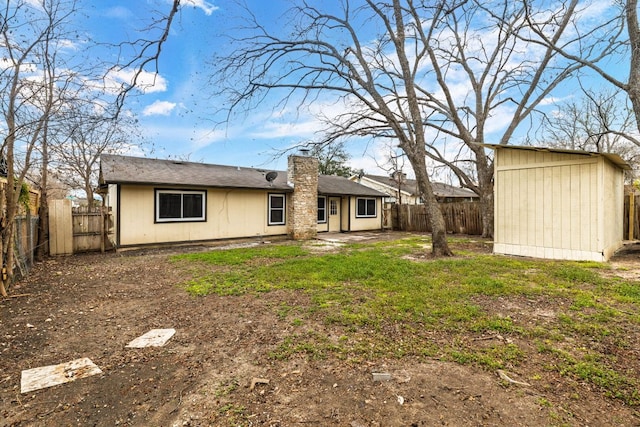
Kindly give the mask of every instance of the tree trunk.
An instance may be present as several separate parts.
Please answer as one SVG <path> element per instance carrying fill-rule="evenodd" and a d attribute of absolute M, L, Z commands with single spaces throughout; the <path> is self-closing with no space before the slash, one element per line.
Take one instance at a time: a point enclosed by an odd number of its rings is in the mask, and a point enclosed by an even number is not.
<path fill-rule="evenodd" d="M 48 204 L 46 200 L 46 193 L 42 199 L 41 204 L 38 210 L 39 221 L 38 224 L 38 234 L 37 245 L 35 253 L 36 260 L 41 261 L 45 258 L 48 253 L 49 228 L 48 217 Z"/>
<path fill-rule="evenodd" d="M 631 61 L 627 92 L 632 105 L 635 116 L 638 129 L 640 132 L 640 29 L 637 10 L 638 6 L 637 0 L 627 0 L 626 7 L 626 14 L 628 31 L 631 50 Z"/>
<path fill-rule="evenodd" d="M 87 179 L 87 182 L 85 182 L 85 189 L 88 208 L 91 209 L 94 207 L 94 196 L 93 189 L 90 182 Z"/>
<path fill-rule="evenodd" d="M 432 232 L 432 254 L 436 257 L 452 256 L 453 254 L 448 245 L 446 233 L 446 223 L 443 215 L 433 191 L 431 183 L 427 173 L 424 153 L 420 154 L 421 149 L 418 149 L 418 154 L 405 151 L 416 175 L 416 178 L 421 196 L 425 204 L 428 218 Z"/>
<path fill-rule="evenodd" d="M 487 238 L 493 238 L 494 230 L 494 171 L 493 166 L 484 151 L 484 148 L 481 147 L 476 153 L 476 165 L 478 177 L 478 185 L 480 192 L 480 206 L 483 230 L 482 237 Z"/>

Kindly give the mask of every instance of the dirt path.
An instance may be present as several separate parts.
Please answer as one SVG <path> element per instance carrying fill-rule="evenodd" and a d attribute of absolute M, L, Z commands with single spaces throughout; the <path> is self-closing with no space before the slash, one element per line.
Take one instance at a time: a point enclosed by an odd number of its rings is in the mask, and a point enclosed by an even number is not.
<path fill-rule="evenodd" d="M 289 292 L 271 292 L 259 296 L 192 298 L 175 285 L 184 279 L 183 272 L 167 260 L 168 253 L 153 253 L 90 255 L 53 259 L 37 265 L 30 277 L 17 285 L 12 291 L 29 295 L 0 301 L 0 425 L 41 426 L 64 425 L 92 426 L 196 426 L 221 425 L 309 426 L 330 425 L 355 427 L 384 426 L 544 426 L 556 424 L 579 425 L 640 425 L 640 420 L 632 409 L 595 392 L 581 394 L 581 400 L 572 399 L 562 382 L 533 386 L 506 385 L 497 375 L 479 369 L 427 359 L 413 359 L 348 362 L 335 358 L 315 360 L 306 356 L 282 361 L 268 356 L 292 331 L 291 321 L 278 316 L 277 308 L 283 303 L 293 307 L 305 296 Z M 103 374 L 26 394 L 20 394 L 21 370 L 68 361 L 87 356 L 102 369 Z M 162 348 L 126 349 L 126 343 L 153 328 L 176 328 L 176 335 Z M 311 318 L 304 320 L 307 330 L 333 336 L 328 326 Z M 374 381 L 373 372 L 392 374 L 390 381 Z M 253 386 L 252 379 L 268 379 Z"/>

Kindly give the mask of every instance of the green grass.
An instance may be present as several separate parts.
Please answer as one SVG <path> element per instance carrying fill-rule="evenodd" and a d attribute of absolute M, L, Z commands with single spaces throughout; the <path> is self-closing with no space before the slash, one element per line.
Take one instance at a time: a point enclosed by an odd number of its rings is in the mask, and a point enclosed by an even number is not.
<path fill-rule="evenodd" d="M 635 373 L 627 372 L 611 350 L 628 348 L 628 334 L 639 327 L 640 284 L 601 276 L 600 271 L 608 269 L 607 264 L 536 260 L 495 256 L 463 251 L 455 258 L 415 261 L 430 247 L 428 238 L 419 237 L 389 242 L 345 245 L 333 253 L 312 253 L 299 243 L 222 250 L 177 256 L 172 260 L 189 272 L 192 278 L 182 285 L 193 296 L 216 295 L 252 295 L 279 290 L 305 294 L 304 305 L 284 301 L 272 307 L 277 318 L 294 327 L 294 333 L 282 341 L 269 355 L 276 360 L 302 354 L 315 359 L 333 356 L 356 361 L 387 357 L 434 357 L 496 370 L 527 364 L 530 358 L 545 360 L 546 370 L 597 386 L 606 394 L 630 404 L 640 404 L 637 389 L 640 383 Z M 533 309 L 526 309 L 531 304 L 552 312 L 552 317 L 537 316 Z M 316 321 L 322 322 L 327 332 L 313 331 L 309 325 Z M 450 244 L 456 252 L 457 239 L 451 238 Z M 524 319 L 517 307 L 530 312 Z M 495 336 L 510 340 L 484 340 Z M 534 367 L 533 372 L 540 372 L 541 367 Z"/>

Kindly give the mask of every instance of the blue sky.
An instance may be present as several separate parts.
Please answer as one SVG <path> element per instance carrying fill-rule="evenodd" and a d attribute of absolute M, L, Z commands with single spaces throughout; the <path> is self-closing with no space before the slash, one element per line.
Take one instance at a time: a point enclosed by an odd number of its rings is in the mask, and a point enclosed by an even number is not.
<path fill-rule="evenodd" d="M 159 73 L 153 86 L 128 98 L 125 107 L 136 113 L 145 136 L 155 146 L 151 156 L 160 158 L 177 157 L 209 163 L 286 169 L 286 157 L 274 158 L 276 151 L 294 145 L 299 141 L 311 138 L 317 127 L 312 118 L 304 115 L 289 118 L 273 116 L 271 109 L 258 110 L 249 116 L 235 119 L 225 126 L 213 127 L 220 117 L 211 116 L 219 100 L 211 98 L 207 80 L 211 70 L 207 63 L 221 49 L 228 48 L 220 34 L 238 12 L 233 2 L 224 2 L 224 6 L 200 0 L 182 1 L 181 9 L 173 24 L 170 35 L 163 49 L 159 64 Z M 171 5 L 166 1 L 143 1 L 117 0 L 109 1 L 95 0 L 88 12 L 90 30 L 98 40 L 117 40 L 139 38 L 137 31 L 149 23 L 149 9 L 168 10 Z M 265 20 L 274 23 L 287 7 L 287 1 L 269 1 L 256 0 L 250 7 Z M 368 161 L 375 166 L 372 158 L 363 159 L 360 152 L 360 162 L 354 159 L 354 166 Z"/>
<path fill-rule="evenodd" d="M 213 124 L 222 119 L 213 115 L 221 100 L 213 98 L 207 81 L 212 69 L 208 63 L 214 56 L 231 48 L 221 34 L 234 25 L 239 11 L 234 1 L 183 0 L 181 10 L 174 23 L 159 62 L 159 73 L 154 84 L 127 100 L 126 107 L 136 113 L 145 136 L 155 146 L 151 156 L 161 158 L 174 157 L 219 164 L 262 167 L 281 170 L 286 168 L 286 157 L 274 158 L 275 152 L 312 138 L 321 125 L 307 111 L 291 108 L 273 113 L 272 104 L 257 109 L 248 116 L 235 118 L 225 126 L 214 128 Z M 139 30 L 149 23 L 151 9 L 169 11 L 170 0 L 91 0 L 86 25 L 98 41 L 140 38 Z M 386 174 L 376 165 L 383 162 L 388 150 L 385 146 L 365 145 L 360 142 L 347 147 L 352 157 L 350 165 L 355 168 L 363 168 L 367 173 Z M 248 6 L 261 22 L 276 26 L 281 25 L 280 17 L 291 4 L 285 0 L 247 0 Z M 502 124 L 499 116 L 492 120 L 494 127 L 487 130 L 500 133 Z M 594 16 L 598 16 L 599 6 L 608 2 L 593 1 Z M 331 108 L 326 104 L 316 108 Z M 118 78 L 127 78 L 125 73 Z"/>

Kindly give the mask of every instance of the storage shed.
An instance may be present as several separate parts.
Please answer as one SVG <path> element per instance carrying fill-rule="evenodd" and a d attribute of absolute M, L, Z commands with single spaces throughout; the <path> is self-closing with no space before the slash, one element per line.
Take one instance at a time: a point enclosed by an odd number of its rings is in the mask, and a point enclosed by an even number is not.
<path fill-rule="evenodd" d="M 495 151 L 494 173 L 494 253 L 553 259 L 607 261 L 623 243 L 624 192 L 624 170 L 630 169 L 629 165 L 615 154 L 520 146 L 485 145 Z"/>

